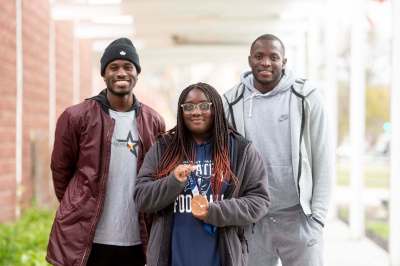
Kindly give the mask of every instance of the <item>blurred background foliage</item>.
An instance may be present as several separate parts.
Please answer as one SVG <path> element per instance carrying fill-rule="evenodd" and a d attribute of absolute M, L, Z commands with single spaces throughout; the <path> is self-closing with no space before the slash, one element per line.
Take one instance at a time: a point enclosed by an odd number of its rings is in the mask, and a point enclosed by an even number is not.
<path fill-rule="evenodd" d="M 49 265 L 45 260 L 48 239 L 54 215 L 54 211 L 39 209 L 34 207 L 32 208 L 26 209 L 21 218 L 17 222 L 10 224 L 0 224 L 0 265 L 5 266 L 36 266 Z"/>
<path fill-rule="evenodd" d="M 367 86 L 366 91 L 366 105 L 365 109 L 366 121 L 366 139 L 369 146 L 374 145 L 382 132 L 383 132 L 383 124 L 390 120 L 390 91 L 388 87 L 382 86 Z M 349 115 L 350 93 L 349 88 L 344 84 L 340 84 L 338 91 L 338 119 L 339 123 L 338 136 L 338 143 L 342 143 L 348 135 L 349 129 Z"/>

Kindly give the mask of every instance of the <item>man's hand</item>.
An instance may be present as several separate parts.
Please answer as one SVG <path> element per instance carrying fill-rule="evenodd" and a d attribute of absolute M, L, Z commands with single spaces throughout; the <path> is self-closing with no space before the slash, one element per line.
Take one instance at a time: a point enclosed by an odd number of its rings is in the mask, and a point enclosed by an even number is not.
<path fill-rule="evenodd" d="M 196 170 L 197 169 L 196 165 L 188 164 L 180 164 L 173 170 L 173 174 L 178 181 L 182 183 L 184 183 L 188 180 L 187 179 L 191 172 Z"/>

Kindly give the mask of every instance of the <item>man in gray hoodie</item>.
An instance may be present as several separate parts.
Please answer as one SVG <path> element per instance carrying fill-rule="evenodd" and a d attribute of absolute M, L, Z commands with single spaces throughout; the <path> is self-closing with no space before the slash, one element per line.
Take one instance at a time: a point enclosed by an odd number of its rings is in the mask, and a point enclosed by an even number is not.
<path fill-rule="evenodd" d="M 332 162 L 333 151 L 329 134 L 327 117 L 320 94 L 307 80 L 294 78 L 293 74 L 287 70 L 284 45 L 280 39 L 270 33 L 259 37 L 252 43 L 248 60 L 251 71 L 244 73 L 239 84 L 224 94 L 224 105 L 227 118 L 237 131 L 253 142 L 262 156 L 268 175 L 268 183 L 271 199 L 269 213 L 255 225 L 253 235 L 249 242 L 249 266 L 277 265 L 279 258 L 284 266 L 322 266 L 323 229 L 328 207 L 331 188 Z"/>

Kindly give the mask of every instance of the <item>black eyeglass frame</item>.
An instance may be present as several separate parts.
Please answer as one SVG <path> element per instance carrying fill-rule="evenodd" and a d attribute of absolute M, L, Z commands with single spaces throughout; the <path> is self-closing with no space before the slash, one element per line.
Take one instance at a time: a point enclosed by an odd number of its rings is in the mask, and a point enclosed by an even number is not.
<path fill-rule="evenodd" d="M 202 102 L 197 104 L 189 103 L 185 103 L 180 105 L 184 113 L 191 113 L 195 111 L 195 109 L 197 109 L 201 112 L 203 113 L 207 112 L 211 110 L 212 102 Z M 203 106 L 203 107 L 200 106 L 204 105 Z"/>

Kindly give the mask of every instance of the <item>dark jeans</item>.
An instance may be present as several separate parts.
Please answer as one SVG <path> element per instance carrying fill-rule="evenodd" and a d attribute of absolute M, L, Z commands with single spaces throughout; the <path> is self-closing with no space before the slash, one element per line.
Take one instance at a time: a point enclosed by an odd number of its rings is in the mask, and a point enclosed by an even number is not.
<path fill-rule="evenodd" d="M 91 252 L 88 259 L 87 266 L 145 266 L 145 257 L 142 245 L 130 246 L 120 246 L 108 245 L 93 243 Z"/>

